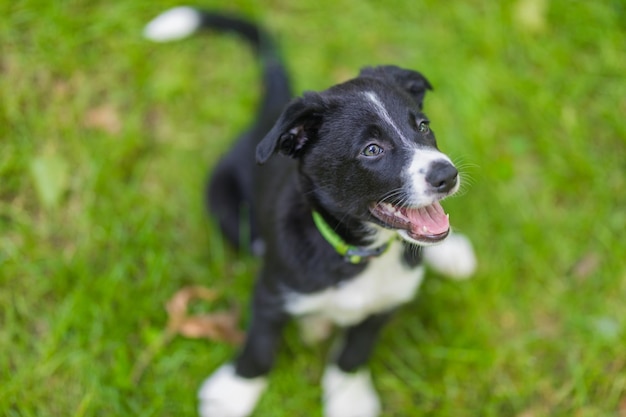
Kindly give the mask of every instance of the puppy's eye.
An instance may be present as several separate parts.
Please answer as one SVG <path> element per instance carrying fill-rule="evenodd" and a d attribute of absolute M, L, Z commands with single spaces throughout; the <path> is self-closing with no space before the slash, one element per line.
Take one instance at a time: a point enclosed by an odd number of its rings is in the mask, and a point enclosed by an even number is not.
<path fill-rule="evenodd" d="M 421 133 L 428 133 L 430 130 L 429 126 L 429 122 L 425 121 L 421 121 L 418 126 L 418 131 Z"/>
<path fill-rule="evenodd" d="M 362 151 L 362 155 L 363 155 L 367 157 L 373 157 L 381 155 L 384 152 L 383 148 L 376 144 L 370 144 L 366 146 L 366 148 Z"/>

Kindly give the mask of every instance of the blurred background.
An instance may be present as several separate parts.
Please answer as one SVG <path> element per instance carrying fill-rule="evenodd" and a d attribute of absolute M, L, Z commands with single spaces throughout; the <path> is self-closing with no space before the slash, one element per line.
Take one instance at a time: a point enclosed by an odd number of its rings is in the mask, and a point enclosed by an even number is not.
<path fill-rule="evenodd" d="M 386 416 L 626 416 L 626 122 L 626 3 L 622 0 L 587 1 L 543 0 L 307 1 L 206 1 L 196 5 L 240 13 L 263 24 L 276 37 L 292 75 L 294 91 L 319 90 L 355 76 L 363 65 L 393 64 L 422 71 L 435 87 L 424 104 L 441 147 L 461 168 L 466 183 L 461 194 L 444 202 L 454 227 L 472 238 L 481 264 L 474 279 L 455 283 L 430 273 L 417 300 L 401 311 L 386 330 L 371 363 Z M 152 44 L 141 37 L 143 24 L 176 2 L 147 0 L 122 2 L 33 0 L 1 3 L 0 14 L 0 416 L 195 415 L 195 390 L 207 375 L 236 352 L 229 344 L 180 338 L 164 343 L 165 302 L 184 285 L 204 285 L 221 291 L 223 297 L 211 306 L 195 306 L 200 311 L 245 305 L 258 262 L 231 254 L 203 209 L 203 188 L 210 168 L 252 118 L 260 90 L 258 65 L 245 42 L 235 37 L 211 33 L 168 44 Z M 290 327 L 268 390 L 255 416 L 320 416 L 318 383 L 328 347 L 304 348 Z"/>

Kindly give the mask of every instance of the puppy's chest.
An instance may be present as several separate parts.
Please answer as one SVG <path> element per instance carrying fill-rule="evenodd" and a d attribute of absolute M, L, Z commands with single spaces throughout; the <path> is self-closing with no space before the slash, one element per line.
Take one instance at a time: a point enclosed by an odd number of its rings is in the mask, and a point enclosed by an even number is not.
<path fill-rule="evenodd" d="M 331 320 L 336 324 L 342 326 L 357 324 L 368 316 L 374 314 L 384 312 L 409 301 L 413 298 L 423 278 L 423 267 L 411 268 L 402 262 L 403 245 L 395 244 L 382 257 L 372 259 L 365 270 L 355 277 L 343 283 L 312 294 L 303 294 L 293 293 L 288 295 L 286 301 L 286 310 L 293 315 L 318 315 Z"/>

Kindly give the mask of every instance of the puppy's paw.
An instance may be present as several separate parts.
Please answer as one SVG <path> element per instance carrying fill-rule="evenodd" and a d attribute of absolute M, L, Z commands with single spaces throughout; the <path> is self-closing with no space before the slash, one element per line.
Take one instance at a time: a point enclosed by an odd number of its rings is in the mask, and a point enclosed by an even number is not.
<path fill-rule="evenodd" d="M 474 250 L 471 243 L 467 237 L 461 234 L 453 233 L 439 245 L 426 247 L 423 250 L 425 262 L 435 270 L 440 273 L 454 279 L 467 279 L 474 273 L 477 265 L 477 261 Z"/>
<path fill-rule="evenodd" d="M 241 377 L 236 374 L 233 364 L 226 364 L 216 370 L 202 385 L 198 392 L 199 404 L 199 415 L 202 417 L 245 417 L 251 414 L 267 384 L 265 377 L 259 377 L 250 379 Z"/>
<path fill-rule="evenodd" d="M 322 381 L 324 397 L 324 417 L 375 417 L 379 415 L 381 408 L 378 396 L 372 384 L 369 372 L 366 368 L 354 373 L 345 373 L 335 366 L 331 365 L 326 368 Z"/>

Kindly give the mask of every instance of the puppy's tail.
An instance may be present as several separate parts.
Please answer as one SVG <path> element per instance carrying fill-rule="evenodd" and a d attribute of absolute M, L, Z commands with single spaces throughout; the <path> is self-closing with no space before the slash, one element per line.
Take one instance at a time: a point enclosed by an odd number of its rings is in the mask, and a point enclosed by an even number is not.
<path fill-rule="evenodd" d="M 275 120 L 280 114 L 283 108 L 291 98 L 291 92 L 289 78 L 279 52 L 271 36 L 256 24 L 241 17 L 197 9 L 191 7 L 183 6 L 167 10 L 148 23 L 144 29 L 144 37 L 156 42 L 166 42 L 185 38 L 204 29 L 211 29 L 223 32 L 235 33 L 241 36 L 251 44 L 261 61 L 263 68 L 263 79 L 264 93 L 260 108 L 259 120 Z"/>

